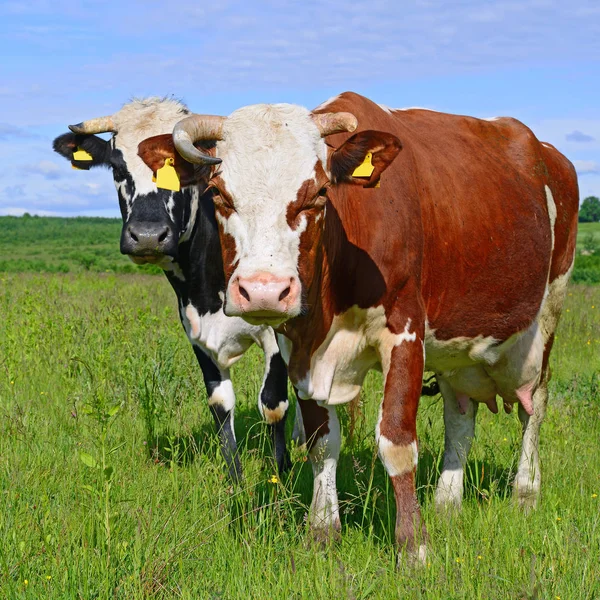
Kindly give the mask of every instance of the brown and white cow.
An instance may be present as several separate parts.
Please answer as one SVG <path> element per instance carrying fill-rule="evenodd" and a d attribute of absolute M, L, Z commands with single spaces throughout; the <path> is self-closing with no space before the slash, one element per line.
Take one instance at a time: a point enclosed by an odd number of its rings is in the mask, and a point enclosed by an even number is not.
<path fill-rule="evenodd" d="M 577 179 L 571 163 L 552 146 L 539 142 L 528 128 L 512 118 L 485 120 L 415 109 L 392 111 L 354 93 L 345 93 L 312 111 L 293 105 L 257 105 L 239 109 L 226 119 L 194 115 L 177 124 L 173 138 L 178 151 L 191 162 L 202 164 L 207 157 L 192 144 L 201 139 L 218 140 L 213 154 L 223 162 L 212 170 L 210 184 L 214 189 L 227 285 L 225 313 L 276 327 L 290 376 L 300 397 L 315 479 L 311 515 L 312 527 L 324 531 L 340 528 L 336 483 L 336 466 L 340 449 L 340 429 L 335 406 L 355 397 L 369 368 L 381 368 L 386 385 L 376 431 L 379 454 L 392 482 L 397 504 L 396 541 L 423 556 L 425 537 L 415 490 L 417 456 L 416 417 L 424 368 L 436 372 L 444 396 L 446 433 L 444 468 L 436 494 L 438 504 L 461 503 L 464 463 L 473 437 L 477 403 L 484 402 L 495 411 L 497 394 L 509 406 L 517 402 L 524 430 L 523 447 L 514 492 L 522 504 L 536 503 L 540 484 L 538 438 L 547 403 L 548 358 L 574 257 L 578 201 Z M 352 175 L 370 152 L 373 171 L 361 179 Z"/>

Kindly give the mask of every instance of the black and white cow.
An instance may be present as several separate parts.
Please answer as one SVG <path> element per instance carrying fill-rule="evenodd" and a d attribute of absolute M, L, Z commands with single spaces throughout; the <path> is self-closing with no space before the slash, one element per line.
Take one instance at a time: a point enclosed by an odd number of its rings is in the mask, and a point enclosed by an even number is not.
<path fill-rule="evenodd" d="M 181 321 L 191 343 L 204 376 L 209 406 L 219 432 L 222 452 L 232 480 L 240 480 L 241 472 L 234 429 L 235 396 L 230 376 L 230 368 L 254 342 L 264 351 L 266 368 L 258 405 L 261 413 L 270 428 L 277 467 L 281 473 L 289 464 L 284 431 L 288 407 L 286 366 L 281 357 L 273 330 L 265 325 L 252 325 L 238 317 L 226 317 L 222 309 L 225 286 L 220 244 L 211 192 L 205 192 L 206 168 L 189 165 L 181 180 L 181 188 L 178 192 L 157 188 L 152 171 L 138 155 L 138 145 L 143 142 L 152 146 L 153 140 L 171 136 L 173 126 L 190 112 L 182 103 L 173 99 L 149 98 L 130 102 L 112 116 L 89 120 L 69 127 L 72 131 L 56 138 L 53 143 L 54 150 L 71 161 L 74 166 L 84 168 L 103 166 L 112 170 L 123 220 L 120 249 L 137 264 L 152 263 L 161 267 L 177 295 Z M 76 160 L 73 156 L 78 149 L 87 152 L 86 160 Z M 108 142 L 94 134 L 112 132 Z"/>

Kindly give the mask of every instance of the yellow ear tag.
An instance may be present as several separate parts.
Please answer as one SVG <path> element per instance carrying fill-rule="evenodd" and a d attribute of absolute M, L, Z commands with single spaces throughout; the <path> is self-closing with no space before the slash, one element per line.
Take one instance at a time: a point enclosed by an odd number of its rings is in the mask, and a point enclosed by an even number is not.
<path fill-rule="evenodd" d="M 79 147 L 77 147 L 77 149 L 73 154 L 73 160 L 80 161 L 92 161 L 93 159 L 92 155 L 90 154 L 86 151 Z"/>
<path fill-rule="evenodd" d="M 167 158 L 163 167 L 157 170 L 155 183 L 158 188 L 179 192 L 180 190 L 180 181 L 174 166 L 174 158 Z"/>
<path fill-rule="evenodd" d="M 374 170 L 374 167 L 371 162 L 372 155 L 371 152 L 367 153 L 363 162 L 356 168 L 352 174 L 353 177 L 363 177 L 370 178 Z"/>

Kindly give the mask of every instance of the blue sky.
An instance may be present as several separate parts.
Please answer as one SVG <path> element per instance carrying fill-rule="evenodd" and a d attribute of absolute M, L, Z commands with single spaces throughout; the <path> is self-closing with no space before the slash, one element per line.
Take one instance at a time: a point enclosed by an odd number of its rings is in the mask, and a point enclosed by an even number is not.
<path fill-rule="evenodd" d="M 292 102 L 311 107 L 344 90 L 354 90 L 392 107 L 418 106 L 483 117 L 511 115 L 527 123 L 542 140 L 552 142 L 574 162 L 579 174 L 581 197 L 600 194 L 600 2 L 596 0 L 443 1 L 323 0 L 187 2 L 141 2 L 36 0 L 13 2 L 5 0 L 0 4 L 0 156 L 0 214 L 118 215 L 117 198 L 109 171 L 78 172 L 51 150 L 51 139 L 67 130 L 67 124 L 114 112 L 132 96 L 171 95 L 184 99 L 193 111 L 226 115 L 241 106 L 257 102 Z"/>

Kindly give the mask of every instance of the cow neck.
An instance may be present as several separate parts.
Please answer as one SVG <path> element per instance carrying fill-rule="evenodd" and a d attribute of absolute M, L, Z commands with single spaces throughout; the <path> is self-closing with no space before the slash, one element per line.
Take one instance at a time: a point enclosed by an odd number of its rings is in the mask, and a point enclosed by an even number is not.
<path fill-rule="evenodd" d="M 200 314 L 213 313 L 218 312 L 222 306 L 222 294 L 225 289 L 220 243 L 211 192 L 205 192 L 199 199 L 198 209 L 190 239 L 180 244 L 178 262 L 184 277 L 184 282 L 171 273 L 167 273 L 169 281 L 184 304 L 192 303 Z"/>
<path fill-rule="evenodd" d="M 343 190 L 327 203 L 322 243 L 318 245 L 314 258 L 315 270 L 311 281 L 305 292 L 304 306 L 305 310 L 302 315 L 285 323 L 279 330 L 292 341 L 293 347 L 289 368 L 290 376 L 293 381 L 302 379 L 310 367 L 310 358 L 323 342 L 332 324 L 334 317 L 355 306 L 366 308 L 379 304 L 385 288 L 378 271 L 366 252 L 350 242 L 348 238 L 348 227 L 360 227 L 360 222 L 348 216 L 357 212 L 350 209 L 351 198 Z"/>

